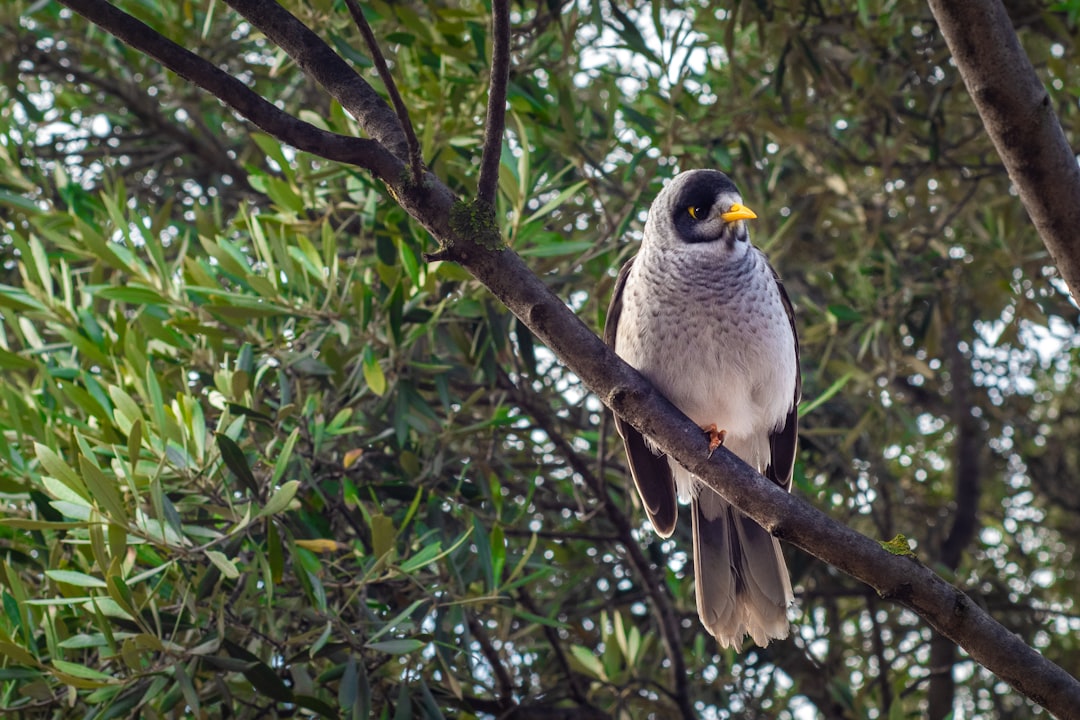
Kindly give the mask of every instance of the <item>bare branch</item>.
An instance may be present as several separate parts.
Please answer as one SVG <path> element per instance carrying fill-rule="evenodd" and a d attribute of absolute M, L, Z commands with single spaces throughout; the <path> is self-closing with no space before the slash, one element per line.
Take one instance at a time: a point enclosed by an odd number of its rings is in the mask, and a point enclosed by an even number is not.
<path fill-rule="evenodd" d="M 420 147 L 408 110 L 403 101 L 373 32 L 356 0 L 346 0 L 346 4 L 371 54 L 373 62 L 390 98 L 407 141 L 409 162 L 413 182 L 420 182 L 423 175 L 423 162 Z"/>
<path fill-rule="evenodd" d="M 508 0 L 492 0 L 493 22 L 493 48 L 484 141 L 477 196 L 480 201 L 490 207 L 494 207 L 498 183 L 500 159 L 505 128 L 505 110 L 510 61 L 510 30 Z"/>
<path fill-rule="evenodd" d="M 1022 201 L 1061 274 L 1075 297 L 1080 297 L 1080 238 L 1075 231 L 1080 225 L 1080 168 L 1063 132 L 1048 95 L 1020 44 L 1001 0 L 930 0 L 929 5 L 946 41 L 970 95 Z"/>
<path fill-rule="evenodd" d="M 679 628 L 679 616 L 666 590 L 666 586 L 653 570 L 653 565 L 649 562 L 633 534 L 633 525 L 619 506 L 611 500 L 602 477 L 593 472 L 558 430 L 551 414 L 541 403 L 537 403 L 529 392 L 504 374 L 499 375 L 499 384 L 509 391 L 511 399 L 533 418 L 577 474 L 581 476 L 603 508 L 609 520 L 616 529 L 620 543 L 633 569 L 639 577 L 655 613 L 664 645 L 671 663 L 673 684 L 672 698 L 679 707 L 682 717 L 690 719 L 697 717 L 692 708 Z"/>
<path fill-rule="evenodd" d="M 325 131 L 285 113 L 253 91 L 240 81 L 207 61 L 161 35 L 145 24 L 102 0 L 61 0 L 62 3 L 107 31 L 213 95 L 244 117 L 275 137 L 301 150 L 356 165 L 369 170 L 382 179 L 395 178 L 402 164 L 374 140 L 349 137 Z"/>
<path fill-rule="evenodd" d="M 493 645 L 484 625 L 471 613 L 467 613 L 468 626 L 474 638 L 480 646 L 482 653 L 490 666 L 498 685 L 498 699 L 503 705 L 502 713 L 514 706 L 513 694 L 514 690 L 513 683 L 501 657 Z"/>
<path fill-rule="evenodd" d="M 403 164 L 408 162 L 409 155 L 408 142 L 397 116 L 384 99 L 318 36 L 300 21 L 277 3 L 263 0 L 227 0 L 228 4 L 288 54 L 306 74 L 320 84 L 355 118 L 365 133 L 385 147 Z"/>

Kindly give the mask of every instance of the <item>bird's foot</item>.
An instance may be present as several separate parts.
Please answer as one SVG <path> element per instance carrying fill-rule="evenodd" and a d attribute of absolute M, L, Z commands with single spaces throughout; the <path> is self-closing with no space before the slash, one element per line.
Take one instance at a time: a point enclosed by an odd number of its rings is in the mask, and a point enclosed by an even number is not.
<path fill-rule="evenodd" d="M 715 423 L 702 427 L 702 429 L 709 437 L 709 457 L 720 446 L 723 444 L 727 434 L 727 430 L 718 429 Z"/>

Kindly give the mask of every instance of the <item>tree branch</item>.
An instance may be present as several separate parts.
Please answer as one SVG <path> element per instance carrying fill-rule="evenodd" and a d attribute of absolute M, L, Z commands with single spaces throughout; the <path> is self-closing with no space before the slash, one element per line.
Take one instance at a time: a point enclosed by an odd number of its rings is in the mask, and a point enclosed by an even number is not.
<path fill-rule="evenodd" d="M 484 625 L 471 613 L 466 613 L 469 629 L 479 645 L 482 653 L 490 666 L 497 684 L 497 701 L 503 705 L 500 714 L 515 706 L 513 697 L 514 691 L 514 685 L 498 652 L 494 647 Z"/>
<path fill-rule="evenodd" d="M 802 499 L 779 488 L 722 447 L 710 453 L 705 434 L 618 356 L 530 271 L 519 256 L 502 246 L 498 227 L 471 221 L 452 191 L 428 172 L 423 183 L 408 182 L 402 159 L 375 142 L 323 133 L 282 113 L 239 82 L 100 0 L 61 0 L 64 4 L 200 85 L 279 138 L 327 158 L 368 168 L 385 181 L 399 204 L 440 241 L 446 257 L 460 263 L 530 328 L 583 383 L 613 410 L 743 512 L 777 536 L 873 587 L 879 595 L 910 608 L 939 632 L 961 645 L 975 660 L 1022 693 L 1060 717 L 1078 717 L 1080 683 L 998 623 L 966 596 L 913 558 L 890 554 L 876 541 L 838 523 Z M 306 61 L 329 54 L 343 64 L 310 30 L 297 35 L 297 20 L 274 4 L 251 0 L 229 0 L 234 7 L 245 8 L 260 18 L 254 23 L 267 33 L 260 11 L 284 13 L 288 21 L 270 37 L 294 57 L 298 51 Z M 391 137 L 402 138 L 396 117 L 380 99 L 369 108 L 374 117 L 358 116 L 360 124 L 386 131 L 385 114 L 390 116 Z M 1072 194 L 1068 203 L 1053 209 L 1062 217 L 1072 217 Z M 366 86 L 350 69 L 353 84 Z M 317 80 L 322 69 L 314 67 L 309 70 Z M 292 136 L 311 141 L 298 145 Z M 1076 167 L 1056 180 L 1076 174 Z"/>
<path fill-rule="evenodd" d="M 485 131 L 477 195 L 478 199 L 489 207 L 494 207 L 498 185 L 500 160 L 505 129 L 505 110 L 510 61 L 510 30 L 508 0 L 492 0 L 493 25 L 493 48 Z"/>
<path fill-rule="evenodd" d="M 356 0 L 346 0 L 346 4 L 371 53 L 372 60 L 390 98 L 407 142 L 409 163 L 413 182 L 420 182 L 423 175 L 423 163 L 420 147 L 408 110 L 403 101 L 373 32 Z"/>
<path fill-rule="evenodd" d="M 1074 297 L 1080 297 L 1080 238 L 1075 230 L 1080 224 L 1080 168 L 1063 132 L 1047 92 L 1022 48 L 1001 0 L 929 0 L 929 5 L 946 41 L 970 95 L 1028 213 Z"/>
<path fill-rule="evenodd" d="M 65 5 L 134 48 L 159 61 L 162 65 L 207 91 L 248 120 L 275 137 L 303 151 L 357 165 L 386 180 L 400 175 L 401 163 L 379 143 L 371 139 L 354 138 L 325 131 L 285 113 L 253 91 L 240 81 L 207 61 L 161 35 L 145 24 L 102 0 L 59 0 Z"/>
<path fill-rule="evenodd" d="M 600 504 L 618 534 L 619 541 L 631 566 L 639 578 L 654 610 L 665 650 L 671 663 L 673 686 L 671 697 L 679 708 L 682 717 L 690 720 L 696 717 L 689 691 L 688 680 L 680 635 L 679 616 L 662 580 L 656 573 L 633 535 L 633 525 L 607 492 L 603 477 L 593 472 L 574 449 L 572 445 L 558 431 L 551 413 L 535 401 L 529 393 L 504 374 L 499 375 L 499 384 L 509 391 L 510 399 L 532 417 L 576 473 L 580 475 Z"/>
<path fill-rule="evenodd" d="M 951 384 L 950 411 L 956 432 L 952 463 L 955 489 L 950 529 L 937 550 L 939 563 L 953 573 L 960 567 L 963 554 L 974 538 L 978 529 L 978 508 L 981 491 L 981 452 L 985 442 L 978 418 L 972 414 L 973 402 L 972 394 L 971 361 L 961 350 L 960 328 L 971 325 L 970 318 L 964 323 L 963 313 L 954 309 L 968 306 L 960 283 L 950 281 L 950 296 L 957 302 L 943 308 L 949 379 Z M 931 638 L 929 668 L 942 671 L 931 674 L 927 691 L 927 719 L 940 720 L 953 712 L 955 697 L 955 681 L 952 670 L 957 656 L 955 645 L 939 633 Z"/>
<path fill-rule="evenodd" d="M 508 248 L 492 252 L 479 247 L 472 237 L 455 234 L 443 245 L 450 248 L 449 254 L 481 281 L 604 402 L 639 431 L 655 439 L 658 446 L 771 533 L 873 587 L 880 596 L 912 609 L 936 630 L 964 648 L 972 658 L 1036 702 L 1062 717 L 1075 717 L 1080 704 L 1080 683 L 993 619 L 972 600 L 915 559 L 889 553 L 879 543 L 833 520 L 798 496 L 787 493 L 763 477 L 723 447 L 710 454 L 707 439 L 701 430 L 611 350 L 564 305 Z"/>
<path fill-rule="evenodd" d="M 227 0 L 228 4 L 288 54 L 306 74 L 325 88 L 357 121 L 366 134 L 379 143 L 403 164 L 409 162 L 409 145 L 398 117 L 378 93 L 320 38 L 299 20 L 276 2 L 261 0 Z"/>

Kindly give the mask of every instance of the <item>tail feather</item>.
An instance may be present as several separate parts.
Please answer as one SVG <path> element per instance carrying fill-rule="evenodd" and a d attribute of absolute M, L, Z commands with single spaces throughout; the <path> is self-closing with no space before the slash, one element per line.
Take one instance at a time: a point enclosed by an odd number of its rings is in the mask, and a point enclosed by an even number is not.
<path fill-rule="evenodd" d="M 697 608 L 702 623 L 723 647 L 738 647 L 747 634 L 760 646 L 768 645 L 769 640 L 787 637 L 789 629 L 786 611 L 793 598 L 789 577 L 778 541 L 756 523 L 732 507 L 713 491 L 703 488 L 693 500 L 692 514 Z"/>

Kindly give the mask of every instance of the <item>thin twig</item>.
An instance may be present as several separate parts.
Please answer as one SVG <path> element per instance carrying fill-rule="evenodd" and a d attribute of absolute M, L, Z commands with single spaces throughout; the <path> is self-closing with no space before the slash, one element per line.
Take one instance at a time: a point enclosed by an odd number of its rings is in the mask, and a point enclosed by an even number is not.
<path fill-rule="evenodd" d="M 513 683 L 508 673 L 483 624 L 471 613 L 467 613 L 467 620 L 470 631 L 480 647 L 481 651 L 491 668 L 498 686 L 498 698 L 504 705 L 504 711 L 512 708 L 515 704 Z"/>
<path fill-rule="evenodd" d="M 615 527 L 630 565 L 641 580 L 641 584 L 652 605 L 672 669 L 673 687 L 669 695 L 678 705 L 681 717 L 686 720 L 696 717 L 690 698 L 688 680 L 680 634 L 678 613 L 666 591 L 662 579 L 656 574 L 633 535 L 631 522 L 608 495 L 603 478 L 596 476 L 558 428 L 549 408 L 540 403 L 532 393 L 517 384 L 504 373 L 499 373 L 498 378 L 499 385 L 508 391 L 512 400 L 526 413 L 532 417 L 576 473 L 582 478 L 604 510 L 609 520 Z"/>
<path fill-rule="evenodd" d="M 498 183 L 500 159 L 505 128 L 505 111 L 510 61 L 510 32 L 509 9 L 507 0 L 492 0 L 493 22 L 493 49 L 485 132 L 477 196 L 482 203 L 494 208 Z"/>
<path fill-rule="evenodd" d="M 589 704 L 587 696 L 583 690 L 578 677 L 573 671 L 568 658 L 562 648 L 562 642 L 555 628 L 545 623 L 540 626 L 541 630 L 552 649 L 556 661 L 565 676 L 570 697 L 581 706 Z M 543 616 L 541 609 L 536 605 L 525 586 L 521 586 L 518 591 L 518 598 L 527 611 L 538 616 Z"/>
<path fill-rule="evenodd" d="M 368 48 L 377 71 L 386 89 L 405 135 L 409 153 L 409 164 L 413 182 L 418 184 L 423 176 L 423 162 L 419 143 L 413 127 L 409 113 L 397 88 L 393 77 L 382 54 L 372 30 L 356 0 L 345 0 L 351 16 L 359 29 Z"/>

